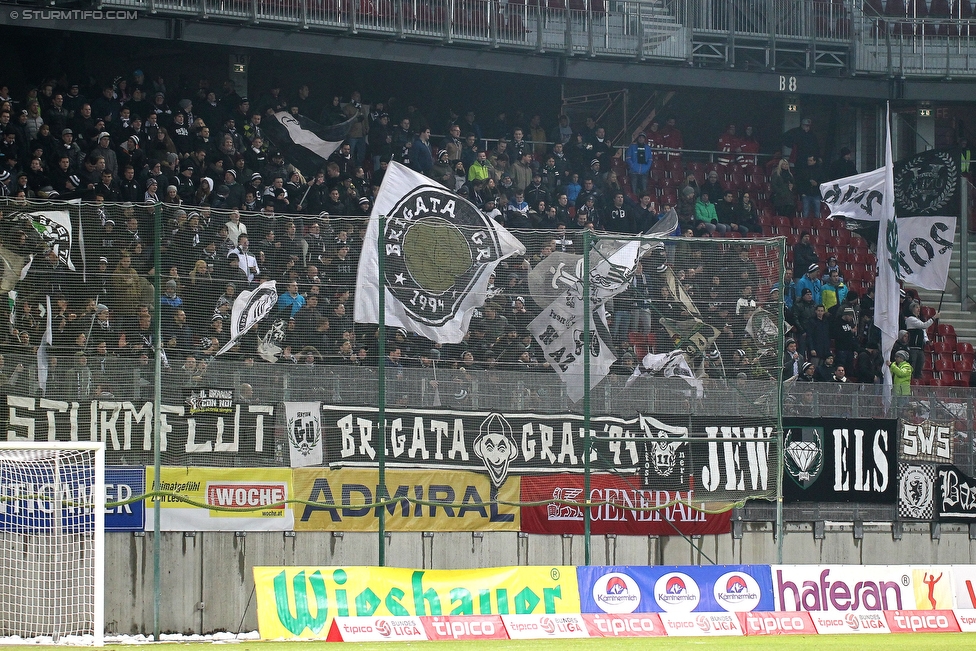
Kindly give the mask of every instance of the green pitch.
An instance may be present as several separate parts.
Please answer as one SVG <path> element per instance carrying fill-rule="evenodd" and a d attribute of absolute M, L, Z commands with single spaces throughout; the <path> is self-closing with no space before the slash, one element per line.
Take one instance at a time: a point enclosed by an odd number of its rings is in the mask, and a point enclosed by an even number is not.
<path fill-rule="evenodd" d="M 343 643 L 334 645 L 337 651 L 427 651 L 524 651 L 564 651 L 568 648 L 578 651 L 664 651 L 694 649 L 711 651 L 768 650 L 794 651 L 807 649 L 821 651 L 870 651 L 881 650 L 956 651 L 976 648 L 976 633 L 933 633 L 935 634 L 842 635 L 758 637 L 587 639 L 479 642 Z M 231 643 L 243 651 L 322 651 L 323 642 L 248 642 Z M 207 643 L 179 644 L 181 651 L 213 651 L 215 645 Z M 131 651 L 145 651 L 148 645 L 110 645 L 112 649 Z"/>

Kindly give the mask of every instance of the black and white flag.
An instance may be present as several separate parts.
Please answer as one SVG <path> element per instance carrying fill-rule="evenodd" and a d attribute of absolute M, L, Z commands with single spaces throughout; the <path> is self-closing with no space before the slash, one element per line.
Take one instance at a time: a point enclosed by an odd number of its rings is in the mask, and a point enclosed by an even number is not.
<path fill-rule="evenodd" d="M 321 402 L 284 402 L 289 448 L 290 467 L 294 468 L 321 465 L 323 461 L 323 448 L 321 418 Z"/>
<path fill-rule="evenodd" d="M 287 160 L 293 163 L 307 175 L 311 175 L 321 168 L 332 154 L 339 148 L 347 134 L 354 119 L 329 127 L 323 126 L 301 115 L 295 116 L 288 112 L 280 111 L 274 114 L 275 119 L 266 121 L 262 125 L 272 141 L 281 151 Z"/>
<path fill-rule="evenodd" d="M 233 305 L 230 329 L 230 340 L 215 354 L 219 355 L 225 353 L 236 345 L 242 336 L 273 311 L 278 299 L 275 280 L 270 280 L 263 283 L 253 290 L 246 290 L 239 293 Z"/>
<path fill-rule="evenodd" d="M 900 518 L 916 520 L 931 520 L 934 512 L 934 498 L 936 467 L 932 464 L 919 464 L 899 463 L 899 485 L 898 508 Z"/>
<path fill-rule="evenodd" d="M 459 343 L 463 339 L 475 310 L 484 304 L 490 276 L 501 261 L 515 254 L 525 254 L 525 247 L 515 237 L 469 202 L 428 178 L 393 161 L 386 172 L 370 218 L 358 269 L 354 315 L 356 323 L 379 323 L 379 290 L 385 291 L 385 325 L 400 327 L 439 343 Z M 377 246 L 382 240 L 384 250 L 384 275 L 379 279 Z M 380 234 L 379 215 L 386 215 L 385 231 Z"/>
<path fill-rule="evenodd" d="M 930 150 L 895 163 L 890 173 L 893 186 L 894 213 L 897 218 L 897 244 L 898 276 L 909 284 L 926 289 L 944 290 L 946 282 L 960 206 L 960 171 L 957 152 L 950 150 Z M 860 222 L 866 223 L 860 229 L 870 242 L 877 238 L 875 228 L 882 216 L 886 167 L 821 184 L 823 200 L 831 210 L 831 215 L 853 220 L 850 225 Z"/>

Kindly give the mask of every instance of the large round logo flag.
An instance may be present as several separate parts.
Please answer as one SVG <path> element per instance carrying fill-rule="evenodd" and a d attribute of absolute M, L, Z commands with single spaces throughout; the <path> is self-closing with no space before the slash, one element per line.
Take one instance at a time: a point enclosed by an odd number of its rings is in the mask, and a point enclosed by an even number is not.
<path fill-rule="evenodd" d="M 471 203 L 424 176 L 393 162 L 386 172 L 370 218 L 359 266 L 354 316 L 357 323 L 379 323 L 379 286 L 386 292 L 385 324 L 400 327 L 440 343 L 459 343 L 466 332 L 474 310 L 485 303 L 489 277 L 500 261 L 512 255 L 525 253 L 525 248 L 513 235 L 485 215 Z M 378 245 L 381 241 L 383 246 L 384 276 L 379 278 Z M 386 215 L 385 229 L 380 234 L 379 215 Z"/>

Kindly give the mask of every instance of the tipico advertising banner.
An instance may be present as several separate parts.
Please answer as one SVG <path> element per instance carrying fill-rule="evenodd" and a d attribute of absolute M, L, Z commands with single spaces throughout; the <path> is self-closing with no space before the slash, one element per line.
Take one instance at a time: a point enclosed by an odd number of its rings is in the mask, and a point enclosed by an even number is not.
<path fill-rule="evenodd" d="M 262 639 L 325 639 L 334 617 L 412 617 L 416 616 L 570 614 L 580 612 L 576 567 L 532 566 L 458 570 L 425 570 L 371 567 L 279 567 L 255 566 L 253 570 L 256 590 L 259 631 Z"/>
<path fill-rule="evenodd" d="M 160 529 L 166 531 L 281 531 L 294 529 L 294 516 L 291 506 L 283 503 L 292 497 L 291 469 L 285 468 L 216 468 L 162 467 L 159 489 L 173 493 L 162 498 L 160 521 Z M 154 525 L 154 513 L 152 500 L 146 500 L 146 530 L 152 530 Z M 146 471 L 146 486 L 154 486 L 154 468 L 148 467 Z"/>
<path fill-rule="evenodd" d="M 385 491 L 379 487 L 378 469 L 355 469 L 297 468 L 293 470 L 295 495 L 314 504 L 296 506 L 295 529 L 303 531 L 377 531 L 380 507 L 386 509 L 385 526 L 387 531 L 520 531 L 520 511 L 518 506 L 511 506 L 519 501 L 520 477 L 511 477 L 499 488 L 495 488 L 487 476 L 476 472 L 460 471 L 388 469 L 385 474 Z M 368 506 L 385 500 L 394 500 L 384 507 Z"/>
<path fill-rule="evenodd" d="M 577 568 L 582 613 L 607 613 L 664 612 L 668 613 L 769 611 L 773 610 L 774 602 L 769 565 L 727 565 L 723 566 L 594 566 Z"/>
<path fill-rule="evenodd" d="M 771 570 L 777 611 L 796 611 L 841 613 L 855 611 L 912 610 L 941 610 L 953 608 L 955 604 L 951 566 L 859 565 L 772 565 Z"/>
<path fill-rule="evenodd" d="M 717 515 L 694 509 L 692 505 L 702 506 L 700 502 L 696 503 L 693 490 L 653 490 L 644 487 L 640 478 L 636 476 L 625 477 L 607 474 L 593 474 L 590 479 L 591 487 L 588 501 L 598 505 L 591 508 L 591 533 L 599 535 L 609 534 L 626 535 L 656 535 L 660 536 L 725 534 L 731 530 L 731 510 Z M 521 479 L 522 502 L 538 502 L 543 496 L 552 498 L 552 502 L 530 506 L 523 506 L 521 510 L 522 531 L 528 533 L 553 534 L 584 534 L 584 508 L 579 503 L 585 503 L 584 477 L 567 473 L 548 476 L 526 476 Z"/>

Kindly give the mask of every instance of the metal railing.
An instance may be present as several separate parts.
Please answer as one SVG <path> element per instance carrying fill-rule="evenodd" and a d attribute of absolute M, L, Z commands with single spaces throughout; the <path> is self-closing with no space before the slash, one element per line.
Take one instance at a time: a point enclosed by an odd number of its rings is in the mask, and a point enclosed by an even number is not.
<path fill-rule="evenodd" d="M 605 56 L 718 65 L 735 65 L 736 51 L 758 50 L 760 65 L 776 65 L 778 50 L 794 56 L 794 66 L 815 70 L 822 67 L 893 76 L 972 76 L 976 72 L 970 64 L 976 49 L 976 20 L 961 16 L 880 15 L 869 3 L 814 0 L 627 0 L 609 3 L 602 0 L 191 0 L 104 0 L 103 5 L 195 19 L 243 22 L 258 25 L 299 28 L 442 42 L 589 56 Z"/>

